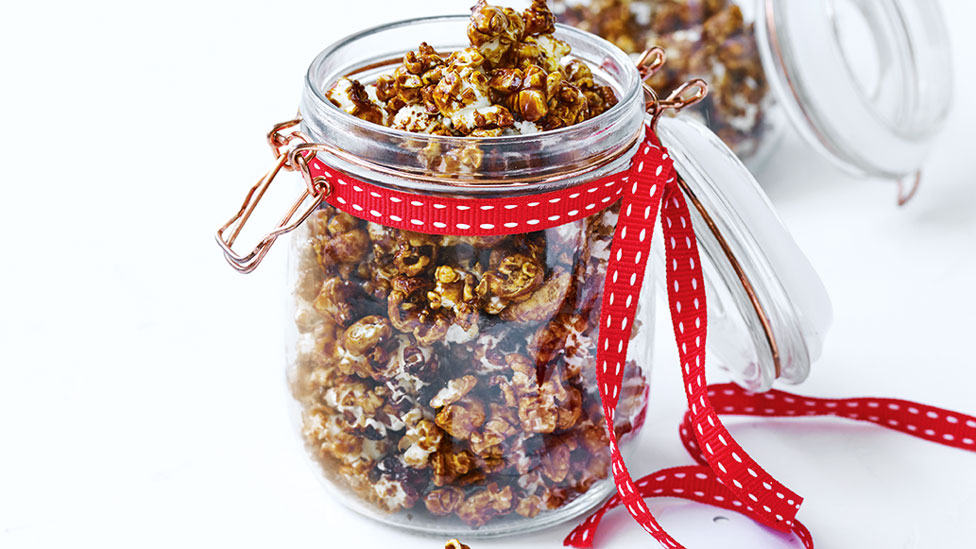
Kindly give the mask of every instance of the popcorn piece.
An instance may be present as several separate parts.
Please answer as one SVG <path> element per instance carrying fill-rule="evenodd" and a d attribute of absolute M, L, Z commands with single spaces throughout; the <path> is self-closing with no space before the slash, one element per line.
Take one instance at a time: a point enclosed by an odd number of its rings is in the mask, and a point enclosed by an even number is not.
<path fill-rule="evenodd" d="M 438 426 L 456 439 L 465 440 L 469 438 L 473 432 L 485 422 L 485 408 L 483 402 L 476 398 L 466 396 L 460 400 L 443 408 L 438 413 L 435 420 Z"/>
<path fill-rule="evenodd" d="M 390 352 L 387 364 L 383 372 L 386 386 L 391 392 L 390 400 L 397 403 L 408 402 L 412 404 L 417 404 L 439 374 L 439 359 L 429 346 L 419 344 L 414 338 L 405 334 L 397 334 L 396 339 L 396 347 Z"/>
<path fill-rule="evenodd" d="M 378 478 L 374 481 L 372 486 L 374 502 L 382 509 L 391 513 L 407 508 L 412 507 L 419 497 L 419 491 L 427 486 L 428 479 L 424 473 L 407 467 L 396 457 L 389 456 L 378 463 L 374 473 Z"/>
<path fill-rule="evenodd" d="M 417 104 L 405 106 L 397 111 L 391 127 L 398 129 L 419 133 L 448 136 L 452 135 L 451 130 L 445 125 L 438 113 L 430 113 L 424 106 Z"/>
<path fill-rule="evenodd" d="M 542 454 L 542 473 L 551 480 L 558 483 L 564 481 L 571 470 L 571 464 L 572 452 L 579 446 L 574 436 L 570 435 L 564 435 L 550 438 L 547 445 L 547 451 Z"/>
<path fill-rule="evenodd" d="M 512 45 L 521 39 L 525 28 L 525 24 L 521 16 L 513 9 L 488 5 L 485 0 L 480 0 L 473 8 L 467 32 L 471 45 L 477 48 L 487 61 L 496 65 L 508 51 Z"/>
<path fill-rule="evenodd" d="M 515 503 L 513 492 L 510 485 L 500 489 L 497 483 L 491 482 L 484 489 L 475 492 L 468 496 L 456 511 L 457 516 L 471 526 L 477 527 L 482 526 L 496 515 L 511 511 Z"/>
<path fill-rule="evenodd" d="M 454 403 L 458 401 L 470 392 L 477 385 L 477 378 L 471 375 L 467 375 L 460 378 L 449 381 L 447 386 L 441 389 L 434 398 L 430 400 L 430 408 L 440 408 Z"/>
<path fill-rule="evenodd" d="M 385 403 L 382 393 L 370 387 L 365 383 L 349 377 L 328 389 L 325 394 L 325 403 L 338 412 L 345 422 L 354 427 L 362 428 L 366 427 L 367 423 Z"/>
<path fill-rule="evenodd" d="M 555 38 L 550 34 L 544 34 L 536 36 L 527 37 L 518 50 L 519 64 L 524 65 L 529 63 L 541 66 L 547 73 L 555 73 L 559 71 L 561 60 L 571 52 L 571 47 L 565 42 Z"/>
<path fill-rule="evenodd" d="M 505 359 L 505 339 L 512 335 L 512 329 L 498 329 L 488 333 L 482 332 L 471 347 L 469 356 L 473 359 L 472 364 L 473 373 L 481 375 L 498 373 L 507 370 L 507 365 Z"/>
<path fill-rule="evenodd" d="M 454 130 L 463 134 L 469 134 L 475 130 L 498 129 L 511 126 L 515 121 L 508 109 L 502 106 L 491 104 L 489 84 L 483 72 L 470 66 L 465 66 L 458 69 L 448 69 L 443 77 L 431 93 L 434 103 L 442 116 L 449 119 Z"/>
<path fill-rule="evenodd" d="M 332 319 L 340 325 L 347 325 L 358 313 L 357 305 L 362 298 L 362 289 L 357 285 L 336 277 L 330 277 L 323 282 L 320 292 L 313 303 L 313 307 L 321 314 Z"/>
<path fill-rule="evenodd" d="M 442 431 L 433 423 L 425 418 L 408 424 L 408 428 L 398 443 L 398 450 L 402 453 L 404 462 L 408 467 L 422 469 L 427 467 L 429 456 L 437 450 L 442 438 Z"/>
<path fill-rule="evenodd" d="M 499 313 L 513 301 L 524 301 L 537 289 L 541 286 L 544 280 L 544 269 L 536 259 L 520 253 L 514 253 L 501 259 L 495 269 L 486 273 L 475 291 L 489 301 L 489 305 L 486 310 L 495 314 Z"/>
<path fill-rule="evenodd" d="M 490 449 L 495 448 L 501 444 L 508 438 L 518 433 L 519 419 L 511 409 L 495 403 L 489 403 L 491 414 L 489 420 L 485 423 L 482 430 L 472 433 L 470 439 L 471 450 L 478 456 L 486 455 Z"/>
<path fill-rule="evenodd" d="M 533 518 L 541 512 L 544 506 L 542 498 L 534 494 L 532 495 L 525 495 L 520 498 L 517 506 L 515 512 L 520 515 L 527 518 Z"/>
<path fill-rule="evenodd" d="M 425 505 L 430 513 L 436 516 L 445 516 L 454 512 L 464 500 L 464 491 L 456 487 L 450 487 L 432 490 L 425 498 Z M 457 547 L 459 545 L 453 545 L 449 541 L 446 548 Z M 460 547 L 468 547 L 461 544 Z M 456 539 L 451 541 L 457 543 Z"/>
<path fill-rule="evenodd" d="M 492 72 L 492 77 L 489 84 L 494 91 L 506 99 L 510 108 L 521 116 L 525 121 L 534 122 L 544 117 L 548 112 L 548 101 L 546 93 L 547 74 L 542 68 L 535 65 L 530 65 L 523 69 L 497 69 Z"/>
<path fill-rule="evenodd" d="M 567 271 L 555 270 L 544 283 L 542 287 L 532 293 L 527 300 L 515 303 L 504 309 L 500 315 L 502 319 L 512 322 L 530 322 L 543 321 L 552 318 L 564 303 L 567 297 L 572 281 L 572 277 Z"/>
<path fill-rule="evenodd" d="M 546 0 L 533 0 L 531 6 L 523 12 L 522 17 L 525 25 L 524 34 L 526 36 L 545 34 L 552 34 L 555 30 L 555 17 L 549 7 Z"/>
<path fill-rule="evenodd" d="M 386 370 L 389 364 L 388 359 L 390 352 L 388 343 L 391 339 L 392 329 L 390 322 L 386 318 L 376 315 L 370 315 L 362 318 L 351 325 L 343 332 L 342 336 L 335 349 L 336 365 L 345 374 L 374 379 L 381 381 L 387 378 L 390 374 Z"/>
<path fill-rule="evenodd" d="M 582 91 L 587 100 L 590 116 L 597 116 L 617 104 L 617 98 L 610 87 L 597 84 L 594 80 L 591 69 L 582 61 L 575 59 L 561 67 L 562 73 L 566 79 Z"/>
<path fill-rule="evenodd" d="M 387 110 L 394 114 L 404 106 L 413 105 L 423 102 L 428 112 L 436 112 L 425 98 L 424 89 L 429 86 L 437 84 L 441 77 L 445 61 L 431 46 L 424 42 L 419 47 L 417 51 L 408 52 L 404 57 L 403 62 L 391 75 L 384 75 L 379 77 L 376 84 L 376 95 L 379 100 L 387 102 Z"/>
<path fill-rule="evenodd" d="M 588 320 L 580 315 L 561 313 L 548 323 L 540 326 L 530 340 L 528 346 L 529 350 L 542 362 L 549 363 L 561 357 L 566 369 L 566 377 L 571 378 L 578 376 L 584 368 L 592 364 L 596 354 L 596 340 L 592 338 L 588 332 Z"/>
<path fill-rule="evenodd" d="M 386 120 L 386 113 L 381 107 L 370 99 L 364 87 L 360 82 L 343 77 L 338 80 L 326 93 L 326 97 L 335 105 L 347 113 L 372 123 L 379 124 L 384 124 Z"/>
<path fill-rule="evenodd" d="M 413 333 L 419 343 L 426 345 L 430 345 L 437 341 L 448 340 L 455 343 L 463 343 L 474 339 L 477 335 L 479 314 L 474 305 L 472 282 L 469 276 L 460 276 L 456 282 L 446 283 L 419 278 L 396 277 L 392 282 L 392 290 L 388 299 L 388 314 L 394 327 L 401 331 Z M 471 299 L 465 299 L 470 293 Z"/>
<path fill-rule="evenodd" d="M 375 315 L 371 315 L 362 318 L 345 330 L 342 340 L 344 348 L 351 353 L 364 356 L 368 355 L 388 339 L 393 331 L 388 319 Z"/>
<path fill-rule="evenodd" d="M 588 101 L 586 97 L 578 87 L 562 79 L 561 75 L 553 77 L 559 73 L 551 73 L 547 81 L 548 103 L 548 115 L 539 122 L 546 129 L 554 129 L 571 125 L 581 122 L 590 116 Z"/>
<path fill-rule="evenodd" d="M 475 469 L 473 457 L 468 451 L 455 448 L 449 441 L 444 440 L 438 450 L 431 456 L 430 461 L 433 483 L 437 486 L 444 486 L 456 482 L 464 484 L 460 479 L 466 478 Z"/>

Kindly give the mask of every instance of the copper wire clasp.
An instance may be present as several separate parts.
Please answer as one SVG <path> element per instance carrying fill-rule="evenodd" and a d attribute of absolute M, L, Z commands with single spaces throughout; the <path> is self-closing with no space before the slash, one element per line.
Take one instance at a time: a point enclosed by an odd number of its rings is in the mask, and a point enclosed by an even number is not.
<path fill-rule="evenodd" d="M 242 273 L 250 273 L 258 266 L 278 237 L 294 230 L 331 194 L 332 186 L 324 177 L 312 177 L 307 163 L 309 154 L 293 154 L 298 146 L 308 142 L 307 138 L 297 130 L 287 133 L 282 132 L 297 126 L 301 119 L 299 118 L 275 125 L 268 135 L 268 140 L 276 159 L 272 168 L 249 190 L 239 211 L 217 230 L 216 239 L 223 251 L 225 258 L 232 267 Z M 264 236 L 249 253 L 239 254 L 233 250 L 233 246 L 244 226 L 273 181 L 283 169 L 300 171 L 306 184 L 305 188 L 299 197 L 288 209 L 275 228 Z M 298 213 L 304 202 L 312 200 L 305 209 Z M 227 231 L 230 231 L 229 237 L 224 238 Z"/>
<path fill-rule="evenodd" d="M 657 123 L 661 115 L 668 110 L 679 112 L 703 100 L 708 93 L 708 84 L 703 80 L 698 78 L 685 82 L 676 89 L 665 99 L 660 99 L 656 91 L 647 81 L 666 64 L 666 52 L 661 48 L 656 46 L 644 51 L 636 62 L 637 67 L 642 79 L 643 88 L 647 97 L 645 104 L 646 112 L 652 116 L 652 127 L 656 128 Z"/>

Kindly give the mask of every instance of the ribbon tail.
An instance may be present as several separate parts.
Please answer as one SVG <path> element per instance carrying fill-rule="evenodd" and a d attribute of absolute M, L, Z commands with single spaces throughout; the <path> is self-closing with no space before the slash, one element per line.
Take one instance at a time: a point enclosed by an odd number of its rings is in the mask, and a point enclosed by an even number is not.
<path fill-rule="evenodd" d="M 802 498 L 776 480 L 756 463 L 737 443 L 722 423 L 708 399 L 708 389 L 705 374 L 705 355 L 707 328 L 707 306 L 700 256 L 690 213 L 685 198 L 676 181 L 669 180 L 664 195 L 661 216 L 666 252 L 667 287 L 675 338 L 677 343 L 686 395 L 691 417 L 684 427 L 694 434 L 699 450 L 691 455 L 704 457 L 720 482 L 756 511 L 749 516 L 779 531 L 790 532 Z"/>
<path fill-rule="evenodd" d="M 611 469 L 617 489 L 617 500 L 624 505 L 639 524 L 665 547 L 678 548 L 683 547 L 663 530 L 651 513 L 637 489 L 621 455 L 614 429 L 614 415 L 618 400 L 634 318 L 648 260 L 653 231 L 667 178 L 673 176 L 673 166 L 669 157 L 657 143 L 652 130 L 648 126 L 647 136 L 632 161 L 608 262 L 601 308 L 601 321 L 598 342 L 596 373 L 598 386 L 606 419 L 611 457 Z M 564 544 L 580 547 L 589 547 L 593 541 L 594 529 L 585 527 L 571 533 L 565 540 Z"/>
<path fill-rule="evenodd" d="M 976 453 L 976 417 L 921 403 L 898 399 L 869 397 L 834 399 L 809 397 L 778 390 L 759 394 L 751 393 L 734 384 L 709 385 L 708 391 L 716 410 L 722 414 L 773 417 L 794 417 L 831 416 L 870 423 L 935 443 Z"/>
<path fill-rule="evenodd" d="M 661 470 L 641 478 L 635 483 L 642 498 L 670 497 L 679 498 L 729 510 L 750 516 L 746 511 L 747 504 L 735 496 L 727 487 L 720 483 L 708 466 L 685 466 Z M 608 500 L 579 525 L 573 531 L 566 539 L 566 544 L 576 547 L 591 547 L 593 537 L 589 535 L 587 544 L 570 544 L 569 539 L 580 539 L 585 531 L 594 532 L 607 512 L 619 506 L 621 502 L 620 497 L 614 496 Z M 809 531 L 798 519 L 791 528 L 791 533 L 798 538 L 806 549 L 814 549 L 813 538 Z"/>

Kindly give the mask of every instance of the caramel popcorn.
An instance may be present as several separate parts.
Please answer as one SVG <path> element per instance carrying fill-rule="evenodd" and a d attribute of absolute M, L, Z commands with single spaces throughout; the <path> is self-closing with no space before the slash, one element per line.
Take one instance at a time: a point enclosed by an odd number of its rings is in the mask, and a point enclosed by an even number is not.
<path fill-rule="evenodd" d="M 497 515 L 506 513 L 511 511 L 514 503 L 514 497 L 511 485 L 500 489 L 497 483 L 491 482 L 483 489 L 475 492 L 468 496 L 456 511 L 457 515 L 468 524 L 474 526 L 482 526 Z"/>
<path fill-rule="evenodd" d="M 442 516 L 451 514 L 457 509 L 464 500 L 465 494 L 463 490 L 457 487 L 450 487 L 432 490 L 425 498 L 425 504 L 428 510 L 435 516 Z"/>
<path fill-rule="evenodd" d="M 431 421 L 425 419 L 421 419 L 409 426 L 398 444 L 398 450 L 402 452 L 404 463 L 411 467 L 421 469 L 427 467 L 429 457 L 438 447 L 443 435 L 442 431 Z"/>
<path fill-rule="evenodd" d="M 430 463 L 432 471 L 432 478 L 435 486 L 444 486 L 450 483 L 457 483 L 463 485 L 470 484 L 472 480 L 477 480 L 478 471 L 476 471 L 472 454 L 466 450 L 455 448 L 451 440 L 444 440 L 439 448 L 431 457 Z M 477 477 L 474 479 L 470 478 L 469 473 L 473 473 Z M 468 482 L 463 481 L 466 477 Z"/>
<path fill-rule="evenodd" d="M 290 382 L 302 412 L 302 433 L 309 450 L 329 478 L 378 510 L 458 518 L 476 529 L 502 517 L 531 517 L 568 504 L 609 475 L 608 438 L 594 372 L 602 288 L 619 204 L 563 227 L 509 236 L 439 236 L 394 229 L 322 206 L 308 218 L 300 234 L 294 312 L 299 341 Z M 552 36 L 554 18 L 543 0 L 535 0 L 524 13 L 478 3 L 470 27 L 471 46 L 443 56 L 426 43 L 406 55 L 395 71 L 364 87 L 350 81 L 330 90 L 342 108 L 352 104 L 355 116 L 382 118 L 382 123 L 412 132 L 457 136 L 480 136 L 535 132 L 575 123 L 613 106 L 613 92 L 597 83 L 586 64 L 565 58 L 568 48 Z M 640 368 L 628 362 L 614 428 L 619 437 L 636 430 L 643 420 L 647 391 Z M 474 145 L 445 154 L 430 148 L 431 162 L 474 170 L 488 160 L 482 147 Z"/>
<path fill-rule="evenodd" d="M 471 391 L 477 385 L 477 378 L 471 375 L 466 375 L 464 377 L 449 381 L 446 387 L 440 390 L 434 398 L 430 402 L 431 408 L 441 408 L 457 402 Z"/>
<path fill-rule="evenodd" d="M 544 0 L 536 0 L 522 13 L 479 0 L 473 8 L 467 31 L 469 47 L 444 55 L 425 42 L 403 56 L 402 63 L 390 73 L 379 76 L 373 84 L 367 84 L 344 77 L 335 82 L 325 96 L 340 109 L 367 121 L 414 133 L 448 136 L 486 137 L 535 133 L 578 123 L 602 113 L 618 102 L 612 89 L 595 81 L 591 72 L 581 60 L 570 58 L 571 46 L 555 37 L 555 17 Z M 483 151 L 477 145 L 442 155 L 438 144 L 421 151 L 420 158 L 434 170 L 447 172 L 474 171 L 482 165 Z"/>
<path fill-rule="evenodd" d="M 312 251 L 298 266 L 305 275 L 298 285 L 317 279 L 318 291 L 296 291 L 302 345 L 293 386 L 303 408 L 303 435 L 328 474 L 378 508 L 390 512 L 421 509 L 434 515 L 456 515 L 475 527 L 504 514 L 531 517 L 566 504 L 608 475 L 607 437 L 593 370 L 602 286 L 618 205 L 579 222 L 540 232 L 500 237 L 434 236 L 392 229 L 323 208 L 308 219 L 304 245 Z M 639 427 L 646 402 L 646 386 L 640 368 L 627 363 L 615 430 L 620 437 Z M 362 233 L 369 241 L 359 269 L 347 269 L 331 242 Z"/>
<path fill-rule="evenodd" d="M 504 55 L 519 41 L 524 37 L 525 23 L 521 15 L 511 8 L 503 8 L 490 5 L 484 0 L 480 0 L 473 8 L 468 29 L 468 37 L 472 46 L 478 49 L 488 62 L 495 64 L 500 63 Z"/>
<path fill-rule="evenodd" d="M 385 124 L 387 118 L 386 113 L 378 103 L 373 101 L 366 89 L 360 82 L 344 78 L 340 80 L 327 91 L 326 96 L 331 102 L 346 112 L 361 119 L 377 124 Z"/>
<path fill-rule="evenodd" d="M 684 82 L 696 78 L 703 78 L 709 85 L 709 94 L 692 112 L 697 112 L 720 137 L 740 156 L 747 156 L 754 153 L 766 128 L 765 111 L 767 105 L 768 87 L 755 40 L 753 23 L 746 22 L 738 5 L 730 0 L 555 0 L 559 21 L 597 34 L 614 43 L 626 52 L 636 54 L 655 45 L 663 46 L 668 56 L 668 64 L 649 81 L 652 87 L 666 92 L 675 89 Z M 587 94 L 591 108 L 599 102 L 597 91 Z"/>
<path fill-rule="evenodd" d="M 436 416 L 436 424 L 455 438 L 463 440 L 468 439 L 474 431 L 480 427 L 485 421 L 485 408 L 483 402 L 476 398 L 465 397 L 443 408 Z"/>

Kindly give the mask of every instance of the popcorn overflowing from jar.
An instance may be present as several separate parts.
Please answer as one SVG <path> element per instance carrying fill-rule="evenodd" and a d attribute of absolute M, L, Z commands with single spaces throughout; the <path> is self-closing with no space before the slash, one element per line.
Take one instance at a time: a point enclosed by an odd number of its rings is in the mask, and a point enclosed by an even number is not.
<path fill-rule="evenodd" d="M 322 206 L 306 222 L 300 240 L 296 294 L 299 349 L 290 384 L 302 412 L 302 431 L 307 447 L 328 478 L 379 510 L 457 518 L 475 529 L 506 516 L 532 517 L 565 506 L 609 476 L 608 436 L 593 369 L 604 277 L 619 204 L 576 222 L 543 231 L 492 237 L 436 236 L 394 229 Z M 469 48 L 439 53 L 425 43 L 405 55 L 399 67 L 368 84 L 342 77 L 325 94 L 333 104 L 354 117 L 410 132 L 449 136 L 486 137 L 544 132 L 578 123 L 611 108 L 617 101 L 612 89 L 597 82 L 587 64 L 570 57 L 570 46 L 554 37 L 554 17 L 544 0 L 537 0 L 523 13 L 478 2 L 468 24 Z M 628 361 L 614 427 L 618 438 L 637 433 L 646 411 L 647 387 L 641 367 Z"/>
<path fill-rule="evenodd" d="M 745 19 L 740 8 L 734 0 L 553 0 L 559 21 L 604 37 L 628 53 L 637 54 L 654 45 L 664 48 L 668 58 L 668 64 L 648 81 L 655 90 L 673 90 L 686 81 L 700 77 L 709 83 L 709 92 L 705 99 L 689 112 L 697 112 L 712 130 L 742 158 L 755 155 L 767 128 L 766 114 L 771 97 L 757 47 L 753 24 Z"/>
<path fill-rule="evenodd" d="M 489 5 L 483 0 L 473 7 L 468 32 L 470 47 L 443 56 L 426 43 L 405 55 L 401 64 L 390 74 L 380 76 L 375 83 L 368 84 L 342 77 L 325 94 L 334 105 L 352 115 L 371 122 L 406 131 L 436 135 L 467 137 L 489 137 L 530 134 L 571 125 L 601 114 L 618 102 L 611 88 L 596 83 L 588 66 L 583 61 L 567 59 L 571 46 L 553 36 L 555 19 L 544 0 L 535 0 L 525 12 Z"/>

